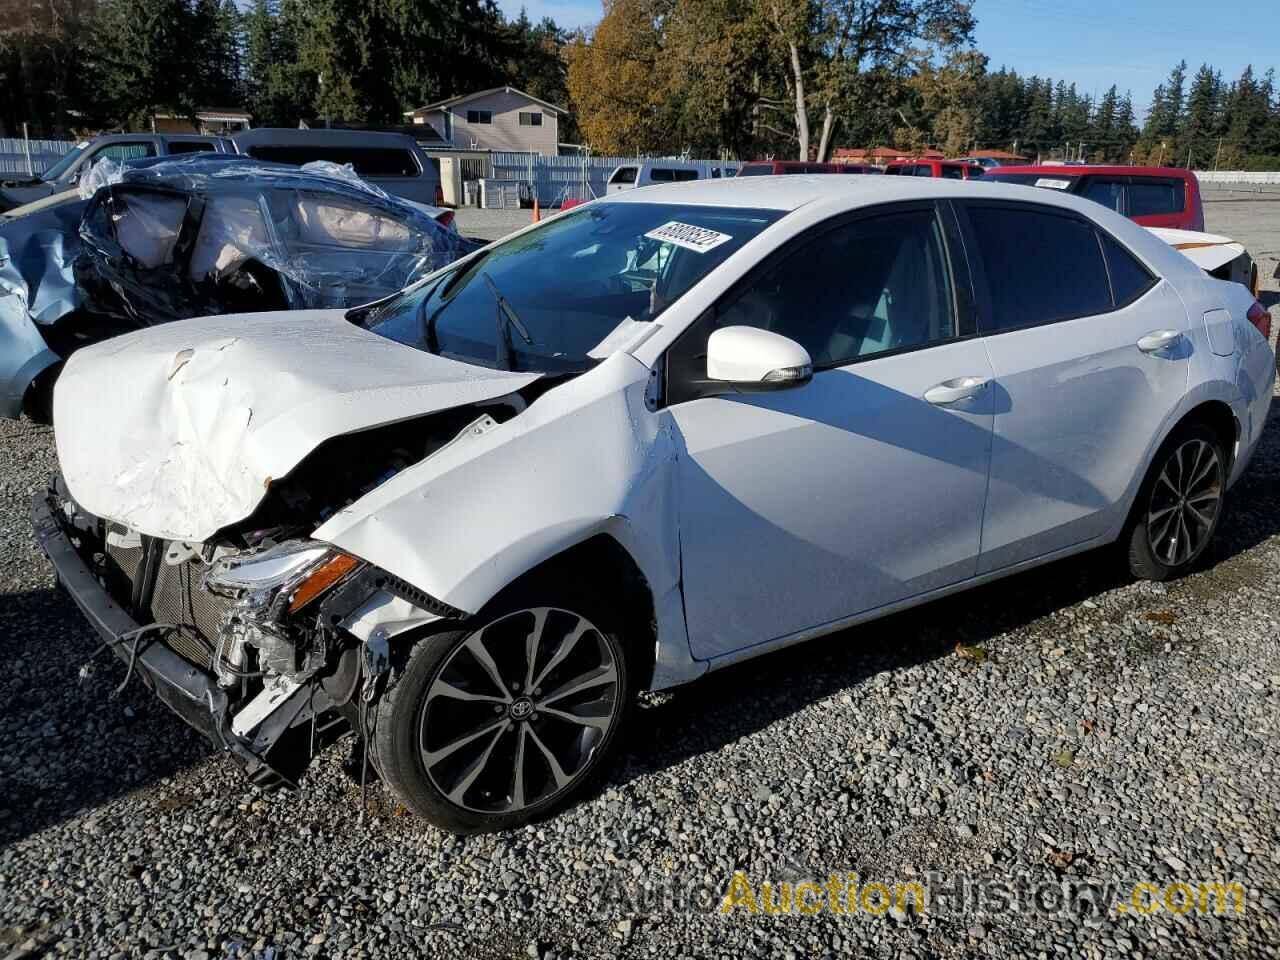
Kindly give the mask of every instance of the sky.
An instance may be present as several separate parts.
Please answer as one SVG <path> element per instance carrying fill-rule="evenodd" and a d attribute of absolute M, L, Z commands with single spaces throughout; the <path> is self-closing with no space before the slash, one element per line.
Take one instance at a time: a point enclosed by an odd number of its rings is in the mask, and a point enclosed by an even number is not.
<path fill-rule="evenodd" d="M 1081 93 L 1102 94 L 1112 83 L 1131 94 L 1140 113 L 1146 109 L 1153 91 L 1180 59 L 1187 59 L 1190 75 L 1205 61 L 1221 71 L 1227 83 L 1236 79 L 1249 62 L 1259 74 L 1269 67 L 1280 67 L 1275 41 L 1280 37 L 1280 1 L 1242 2 L 1235 0 L 1024 0 L 975 0 L 977 47 L 989 56 L 992 71 L 1006 65 L 1023 74 L 1037 74 L 1076 83 Z M 563 27 L 589 26 L 600 20 L 600 0 L 498 0 L 506 15 L 514 18 L 524 6 L 534 21 L 550 15 Z"/>

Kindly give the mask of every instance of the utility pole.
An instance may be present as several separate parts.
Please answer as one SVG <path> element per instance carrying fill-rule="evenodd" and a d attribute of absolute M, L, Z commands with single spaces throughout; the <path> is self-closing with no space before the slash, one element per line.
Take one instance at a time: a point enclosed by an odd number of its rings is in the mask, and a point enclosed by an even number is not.
<path fill-rule="evenodd" d="M 24 121 L 22 124 L 25 156 L 28 174 L 31 179 L 35 177 L 30 149 L 30 144 L 28 130 L 28 123 Z"/>
<path fill-rule="evenodd" d="M 1218 171 L 1222 147 L 1223 138 L 1219 138 L 1217 150 L 1215 157 L 1214 170 L 1216 172 Z"/>

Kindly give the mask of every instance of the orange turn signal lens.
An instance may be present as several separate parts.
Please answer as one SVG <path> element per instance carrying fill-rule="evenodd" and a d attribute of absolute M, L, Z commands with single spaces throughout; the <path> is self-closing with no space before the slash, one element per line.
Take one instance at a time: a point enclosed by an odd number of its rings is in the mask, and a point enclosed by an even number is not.
<path fill-rule="evenodd" d="M 359 565 L 359 561 L 354 557 L 341 553 L 337 553 L 319 565 L 297 588 L 290 599 L 289 612 L 295 613 L 326 591 Z"/>

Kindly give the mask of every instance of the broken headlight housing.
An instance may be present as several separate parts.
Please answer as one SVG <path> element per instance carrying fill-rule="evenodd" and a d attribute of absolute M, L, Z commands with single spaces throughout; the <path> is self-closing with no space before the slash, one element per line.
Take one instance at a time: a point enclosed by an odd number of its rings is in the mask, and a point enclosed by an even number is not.
<path fill-rule="evenodd" d="M 246 675 L 246 645 L 256 648 L 262 671 L 282 674 L 297 679 L 300 673 L 309 673 L 314 665 L 298 641 L 304 639 L 295 628 L 292 632 L 286 621 L 361 567 L 361 560 L 327 545 L 311 541 L 290 541 L 257 553 L 225 556 L 213 562 L 203 579 L 204 588 L 215 594 L 235 600 L 224 613 L 219 629 L 219 654 L 215 667 L 221 683 L 230 687 Z"/>

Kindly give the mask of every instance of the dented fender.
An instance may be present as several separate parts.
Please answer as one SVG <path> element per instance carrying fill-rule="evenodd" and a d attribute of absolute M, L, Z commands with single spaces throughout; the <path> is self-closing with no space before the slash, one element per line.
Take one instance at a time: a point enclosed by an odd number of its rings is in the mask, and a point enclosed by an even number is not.
<path fill-rule="evenodd" d="M 451 445 L 407 469 L 329 519 L 313 535 L 390 572 L 452 607 L 474 613 L 523 573 L 600 533 L 612 537 L 636 561 L 652 592 L 659 632 L 654 687 L 683 683 L 703 670 L 691 659 L 680 599 L 680 568 L 674 468 L 677 449 L 669 421 L 646 408 L 645 395 L 650 369 L 627 353 L 617 352 L 588 372 L 546 393 L 522 414 L 475 437 Z M 594 444 L 582 443 L 582 436 L 597 438 Z"/>

